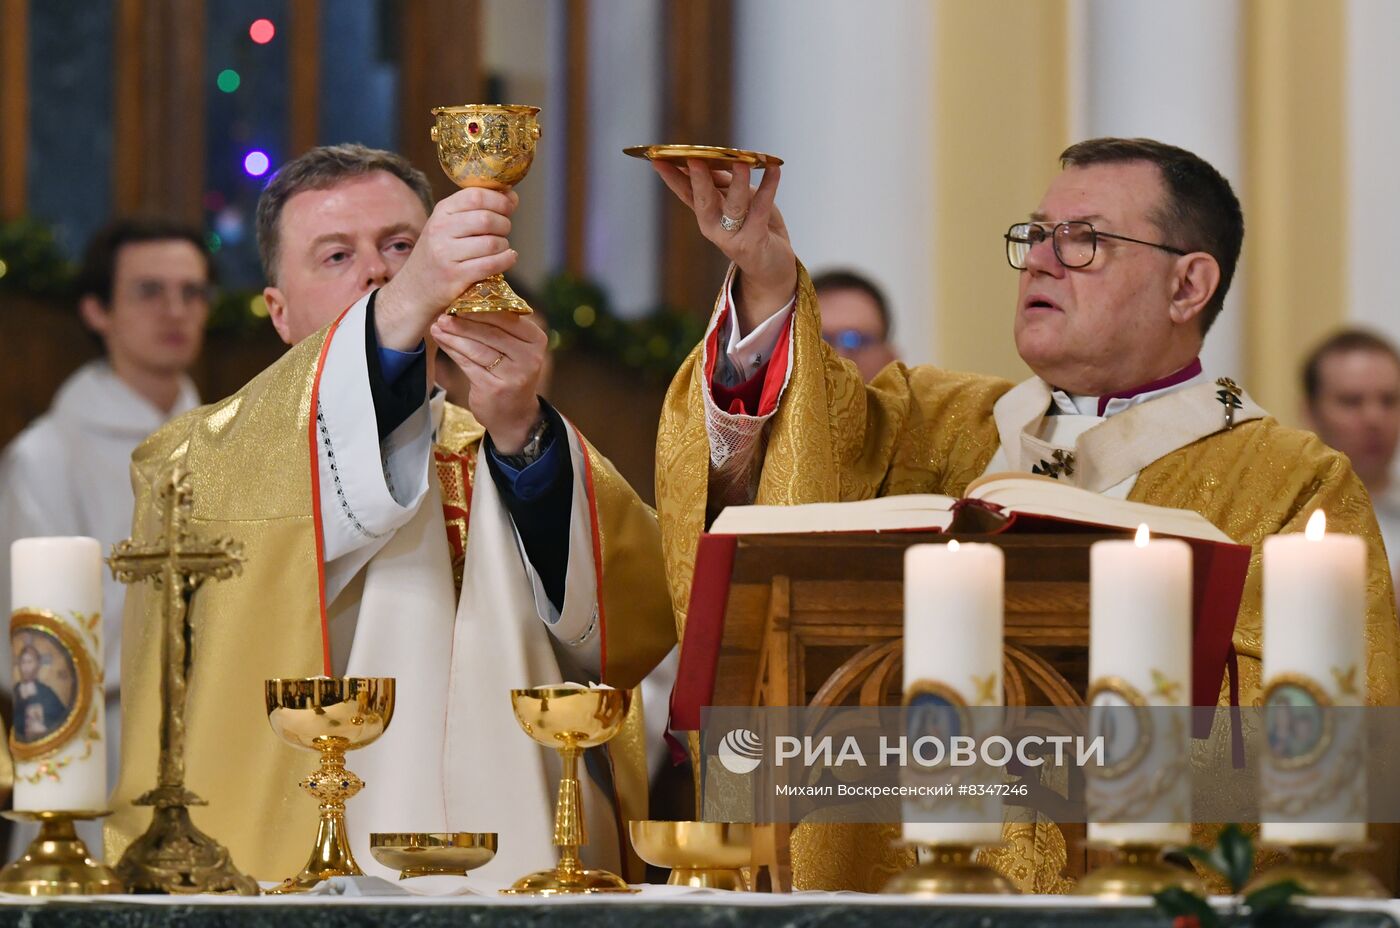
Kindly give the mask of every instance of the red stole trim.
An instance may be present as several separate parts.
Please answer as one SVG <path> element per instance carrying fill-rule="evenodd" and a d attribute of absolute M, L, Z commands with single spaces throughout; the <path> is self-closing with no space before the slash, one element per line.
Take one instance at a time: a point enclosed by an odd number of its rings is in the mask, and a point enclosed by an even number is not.
<path fill-rule="evenodd" d="M 353 304 L 330 324 L 318 358 L 313 377 L 308 427 L 308 443 L 310 466 L 312 515 L 315 541 L 318 602 L 323 648 L 323 672 L 329 677 L 333 672 L 327 613 L 325 567 L 325 547 L 320 498 L 318 417 L 319 395 L 322 374 L 332 339 L 345 315 L 353 308 Z"/>

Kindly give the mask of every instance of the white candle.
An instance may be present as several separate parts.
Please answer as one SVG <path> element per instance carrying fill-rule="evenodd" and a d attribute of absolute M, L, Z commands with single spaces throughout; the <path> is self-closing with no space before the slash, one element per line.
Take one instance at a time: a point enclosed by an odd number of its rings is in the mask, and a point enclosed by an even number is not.
<path fill-rule="evenodd" d="M 107 802 L 104 727 L 101 548 L 96 538 L 23 538 L 11 544 L 12 600 L 11 639 L 15 717 L 10 741 L 15 761 L 14 809 L 27 811 L 104 810 Z"/>
<path fill-rule="evenodd" d="M 1307 679 L 1334 706 L 1364 706 L 1367 680 L 1364 635 L 1367 548 L 1360 536 L 1325 533 L 1325 515 L 1318 509 L 1311 517 L 1304 532 L 1270 536 L 1263 541 L 1263 678 L 1265 692 L 1273 684 Z M 1263 822 L 1262 840 L 1280 844 L 1349 844 L 1366 840 L 1366 822 Z M 1358 767 L 1358 775 L 1348 786 L 1365 796 L 1364 770 Z M 1349 731 L 1349 718 L 1334 719 L 1337 737 Z M 1336 795 L 1338 808 L 1347 808 L 1346 796 Z M 1329 756 L 1335 760 L 1343 752 L 1333 749 Z M 1289 788 L 1286 773 L 1282 788 Z"/>
<path fill-rule="evenodd" d="M 1129 696 L 1151 707 L 1190 707 L 1191 697 L 1192 607 L 1192 558 L 1190 546 L 1181 540 L 1151 538 L 1146 525 L 1141 525 L 1134 540 L 1097 541 L 1090 549 L 1090 690 L 1106 684 L 1114 690 L 1130 688 Z M 1139 766 L 1109 780 L 1091 780 L 1091 806 L 1113 808 L 1120 799 L 1147 788 L 1155 772 L 1189 758 L 1189 720 L 1185 711 L 1178 715 L 1162 712 L 1133 712 L 1133 718 L 1147 723 L 1149 742 Z M 1158 797 L 1151 807 L 1174 819 L 1183 810 L 1185 821 L 1147 822 L 1089 822 L 1089 840 L 1119 844 L 1138 843 L 1168 845 L 1189 844 L 1190 778 L 1184 774 L 1177 778 L 1177 787 Z M 1124 700 L 1109 693 L 1102 698 L 1112 705 L 1122 705 Z"/>
<path fill-rule="evenodd" d="M 904 583 L 904 646 L 903 677 L 905 692 L 923 680 L 945 688 L 967 707 L 1002 706 L 1004 556 L 996 545 L 950 541 L 946 544 L 916 545 L 906 549 Z M 980 819 L 972 821 L 904 822 L 906 840 L 937 844 L 993 844 L 1001 842 L 1001 799 L 983 796 L 979 801 L 961 803 L 949 815 Z M 987 783 L 985 770 L 977 782 Z"/>

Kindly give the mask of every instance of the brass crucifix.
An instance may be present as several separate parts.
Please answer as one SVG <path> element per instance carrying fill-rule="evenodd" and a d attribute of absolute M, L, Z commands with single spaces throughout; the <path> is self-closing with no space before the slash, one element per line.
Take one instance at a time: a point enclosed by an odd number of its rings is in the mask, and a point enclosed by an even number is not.
<path fill-rule="evenodd" d="M 202 540 L 191 530 L 192 492 L 187 474 L 177 467 L 158 490 L 163 526 L 161 534 L 146 544 L 129 538 L 114 546 L 108 563 L 117 581 L 128 584 L 151 580 L 160 595 L 161 631 L 161 723 L 159 741 L 158 785 L 135 801 L 155 808 L 149 829 L 129 846 L 115 870 L 133 893 L 178 893 L 231 892 L 243 895 L 258 895 L 257 882 L 234 867 L 227 849 L 192 825 L 187 806 L 207 804 L 184 786 L 185 711 L 192 638 L 188 607 L 194 594 L 205 580 L 226 580 L 242 571 L 242 546 L 228 538 Z"/>

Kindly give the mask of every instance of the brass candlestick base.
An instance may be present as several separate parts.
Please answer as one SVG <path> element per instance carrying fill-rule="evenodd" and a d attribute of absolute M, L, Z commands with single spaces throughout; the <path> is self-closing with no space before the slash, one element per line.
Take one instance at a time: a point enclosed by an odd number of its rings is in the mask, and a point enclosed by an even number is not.
<path fill-rule="evenodd" d="M 74 821 L 98 819 L 111 813 L 104 811 L 6 811 L 3 816 L 13 821 L 39 822 L 41 830 L 21 857 L 0 870 L 0 893 L 35 896 L 118 894 L 127 890 L 112 869 L 92 859 L 85 844 L 76 834 Z"/>
<path fill-rule="evenodd" d="M 130 845 L 117 865 L 116 872 L 132 894 L 172 894 L 227 893 L 242 895 L 259 895 L 257 881 L 236 869 L 226 848 L 193 825 L 187 807 L 206 804 L 198 796 L 182 787 L 158 787 L 140 796 L 134 804 L 155 806 L 152 821 L 147 830 Z"/>
<path fill-rule="evenodd" d="M 621 728 L 628 708 L 628 692 L 623 690 L 556 687 L 511 690 L 513 712 L 524 731 L 541 744 L 555 748 L 560 755 L 563 767 L 556 804 L 553 844 L 561 850 L 557 867 L 522 877 L 502 894 L 534 895 L 587 894 L 611 892 L 636 892 L 620 877 L 608 871 L 584 869 L 578 855 L 579 848 L 587 843 L 581 787 L 578 778 L 578 760 L 584 748 L 599 746 L 615 736 Z"/>
<path fill-rule="evenodd" d="M 481 187 L 503 191 L 510 189 L 527 175 L 532 163 L 540 133 L 537 117 L 540 109 L 532 106 L 493 104 L 471 104 L 462 106 L 440 107 L 430 110 L 436 121 L 429 134 L 436 145 L 441 167 L 453 182 L 462 188 Z M 512 290 L 500 274 L 481 280 L 456 299 L 446 312 L 451 315 L 485 312 L 532 313 L 531 307 Z"/>
<path fill-rule="evenodd" d="M 1289 856 L 1288 862 L 1272 867 L 1253 879 L 1244 889 L 1247 894 L 1270 885 L 1289 880 L 1296 881 L 1308 895 L 1319 897 L 1389 898 L 1390 894 L 1370 872 L 1335 859 L 1339 848 L 1329 845 L 1300 845 L 1285 848 Z"/>
<path fill-rule="evenodd" d="M 749 887 L 741 868 L 749 866 L 752 860 L 752 826 L 748 824 L 681 821 L 630 821 L 629 830 L 634 849 L 644 861 L 655 866 L 672 869 L 667 884 L 717 889 L 747 891 Z"/>
<path fill-rule="evenodd" d="M 1077 884 L 1075 894 L 1103 898 L 1119 898 L 1131 896 L 1148 896 L 1172 888 L 1179 888 L 1200 896 L 1206 896 L 1205 885 L 1194 871 L 1175 866 L 1163 860 L 1164 846 L 1149 844 L 1126 844 L 1109 846 L 1116 856 L 1114 862 L 1091 871 Z"/>
<path fill-rule="evenodd" d="M 893 877 L 880 891 L 884 894 L 902 894 L 920 896 L 937 896 L 955 894 L 1011 895 L 1016 893 L 1015 887 L 992 868 L 974 861 L 975 847 L 968 845 L 945 845 L 919 844 L 931 852 L 934 860 L 919 864 Z"/>
<path fill-rule="evenodd" d="M 266 680 L 266 705 L 270 723 L 278 735 L 293 745 L 321 752 L 319 768 L 298 783 L 319 801 L 320 817 L 314 847 L 304 869 L 268 892 L 274 894 L 305 892 L 329 877 L 363 875 L 349 847 L 345 821 L 345 801 L 363 789 L 363 780 L 345 768 L 345 751 L 364 747 L 377 739 L 387 727 L 393 715 L 395 682 L 393 678 L 317 678 Z"/>

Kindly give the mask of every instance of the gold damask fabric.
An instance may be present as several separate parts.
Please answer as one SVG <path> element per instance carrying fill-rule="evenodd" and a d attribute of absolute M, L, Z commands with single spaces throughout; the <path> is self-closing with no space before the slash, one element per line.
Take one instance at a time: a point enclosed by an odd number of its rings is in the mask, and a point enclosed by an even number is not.
<path fill-rule="evenodd" d="M 892 364 L 867 386 L 851 363 L 839 359 L 821 340 L 816 298 L 805 270 L 800 268 L 791 378 L 769 428 L 755 503 L 774 504 L 843 501 L 906 493 L 939 493 L 957 496 L 984 471 L 1000 443 L 991 407 L 1013 385 L 995 378 Z M 1157 505 L 1196 510 L 1239 542 L 1255 546 L 1233 641 L 1241 656 L 1242 702 L 1255 705 L 1259 699 L 1261 542 L 1269 533 L 1300 531 L 1314 508 L 1326 509 L 1329 530 L 1363 536 L 1369 548 L 1367 639 L 1369 655 L 1367 700 L 1374 705 L 1396 704 L 1400 653 L 1394 597 L 1370 500 L 1345 458 L 1307 432 L 1289 429 L 1266 417 L 1218 432 L 1159 459 L 1141 472 L 1128 498 Z M 702 344 L 682 366 L 667 395 L 658 436 L 657 498 L 673 604 L 683 629 L 698 536 L 704 529 L 709 455 L 703 403 L 705 384 Z M 803 825 L 793 835 L 794 884 L 802 888 L 876 890 L 879 875 L 898 865 L 901 852 L 874 839 L 873 826 L 823 826 L 820 830 Z M 1062 836 L 1057 850 L 1042 828 L 1023 827 L 996 861 L 1024 888 L 1063 889 L 1054 860 L 1064 861 Z"/>
<path fill-rule="evenodd" d="M 260 879 L 277 881 L 301 868 L 318 813 L 315 805 L 295 786 L 315 760 L 272 735 L 263 704 L 265 678 L 314 675 L 325 672 L 311 488 L 312 451 L 308 436 L 316 371 L 328 331 L 324 330 L 302 342 L 231 397 L 174 419 L 139 447 L 131 464 L 136 501 L 133 533 L 139 540 L 154 537 L 161 529 L 155 497 L 163 477 L 178 466 L 188 470 L 193 488 L 193 526 L 208 537 L 230 535 L 243 544 L 245 557 L 241 576 L 202 586 L 192 608 L 193 652 L 186 715 L 186 786 L 210 803 L 191 812 L 195 823 L 225 843 L 236 865 Z M 596 514 L 595 560 L 600 562 L 605 683 L 622 688 L 634 688 L 675 642 L 655 517 L 605 458 L 587 444 L 589 501 Z M 123 625 L 122 764 L 105 833 L 107 860 L 115 860 L 149 824 L 150 810 L 131 803 L 156 783 L 160 666 L 160 610 L 153 586 L 147 583 L 129 587 Z M 646 818 L 645 744 L 630 736 L 611 754 L 623 816 Z M 468 411 L 447 405 L 439 431 L 435 462 L 473 459 L 484 431 Z M 467 506 L 470 486 L 445 486 L 448 505 Z M 640 731 L 640 711 L 628 726 Z"/>

